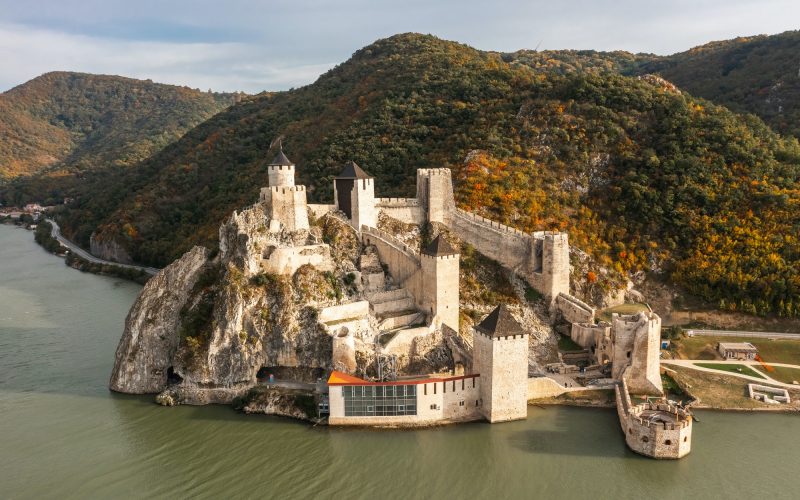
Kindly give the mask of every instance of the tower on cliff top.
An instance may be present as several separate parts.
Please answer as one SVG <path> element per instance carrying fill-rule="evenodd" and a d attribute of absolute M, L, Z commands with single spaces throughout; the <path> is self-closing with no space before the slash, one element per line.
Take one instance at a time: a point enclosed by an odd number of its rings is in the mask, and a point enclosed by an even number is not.
<path fill-rule="evenodd" d="M 456 332 L 459 332 L 459 279 L 460 253 L 452 247 L 443 236 L 439 234 L 421 253 L 421 262 L 423 282 L 423 287 L 421 304 L 423 309 L 440 323 L 447 326 Z"/>
<path fill-rule="evenodd" d="M 287 187 L 295 185 L 295 164 L 288 159 L 284 153 L 281 144 L 278 155 L 269 163 L 268 168 L 269 187 Z"/>
<path fill-rule="evenodd" d="M 478 325 L 474 327 L 473 344 L 473 370 L 480 375 L 480 392 L 482 400 L 482 413 L 489 422 L 497 422 L 527 418 L 527 391 L 529 338 L 528 334 L 516 320 L 506 305 L 502 303 Z"/>
<path fill-rule="evenodd" d="M 269 186 L 261 189 L 260 196 L 260 202 L 264 204 L 269 218 L 269 232 L 278 232 L 284 229 L 290 231 L 309 230 L 307 202 L 305 186 L 295 186 L 294 178 L 295 172 L 295 165 L 286 156 L 281 148 L 278 153 L 268 167 Z"/>
<path fill-rule="evenodd" d="M 344 212 L 356 230 L 360 230 L 362 225 L 373 227 L 377 227 L 377 216 L 375 208 L 374 187 L 374 178 L 365 173 L 354 161 L 350 161 L 345 164 L 344 170 L 334 179 L 334 196 L 336 208 Z"/>

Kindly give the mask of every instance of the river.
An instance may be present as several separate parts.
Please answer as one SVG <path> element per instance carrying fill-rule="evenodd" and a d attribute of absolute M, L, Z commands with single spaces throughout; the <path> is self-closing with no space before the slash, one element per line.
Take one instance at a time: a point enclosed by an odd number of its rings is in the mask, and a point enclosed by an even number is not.
<path fill-rule="evenodd" d="M 129 282 L 77 272 L 36 246 L 30 232 L 0 224 L 0 498 L 210 498 L 233 497 L 288 498 L 492 498 L 650 498 L 662 499 L 747 497 L 797 498 L 799 481 L 794 475 L 800 468 L 800 416 L 703 412 L 694 429 L 693 452 L 683 460 L 662 462 L 640 457 L 627 450 L 613 410 L 555 407 L 530 407 L 528 420 L 502 424 L 472 424 L 411 431 L 328 429 L 276 417 L 242 415 L 225 406 L 160 408 L 150 396 L 127 396 L 110 393 L 106 386 L 125 316 L 141 287 Z"/>

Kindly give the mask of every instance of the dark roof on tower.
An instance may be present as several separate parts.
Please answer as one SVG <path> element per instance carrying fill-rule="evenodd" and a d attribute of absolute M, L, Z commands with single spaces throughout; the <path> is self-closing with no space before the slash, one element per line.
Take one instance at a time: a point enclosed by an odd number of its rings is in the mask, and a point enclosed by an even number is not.
<path fill-rule="evenodd" d="M 351 160 L 346 163 L 343 170 L 335 179 L 371 179 L 372 177 L 362 170 L 355 162 Z"/>
<path fill-rule="evenodd" d="M 479 332 L 491 337 L 502 337 L 516 335 L 523 335 L 528 333 L 522 327 L 513 316 L 506 304 L 501 304 L 490 313 L 480 324 L 475 327 Z"/>
<path fill-rule="evenodd" d="M 451 244 L 441 235 L 438 235 L 428 246 L 423 249 L 422 253 L 426 255 L 438 257 L 439 256 L 457 255 L 460 253 L 453 248 Z"/>
<path fill-rule="evenodd" d="M 290 160 L 288 159 L 281 148 L 280 148 L 279 152 L 273 160 L 268 164 L 271 166 L 292 166 L 295 164 Z"/>

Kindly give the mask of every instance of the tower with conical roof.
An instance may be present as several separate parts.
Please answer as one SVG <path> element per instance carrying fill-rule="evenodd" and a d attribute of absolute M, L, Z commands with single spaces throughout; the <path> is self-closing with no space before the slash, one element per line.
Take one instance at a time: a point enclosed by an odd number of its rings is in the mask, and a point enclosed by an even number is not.
<path fill-rule="evenodd" d="M 482 402 L 482 413 L 489 422 L 497 422 L 527 418 L 527 393 L 529 335 L 514 317 L 506 304 L 499 304 L 481 323 L 474 327 L 473 344 L 473 372 L 480 374 L 480 391 Z"/>
<path fill-rule="evenodd" d="M 334 180 L 334 195 L 336 208 L 344 212 L 356 230 L 360 230 L 361 226 L 376 227 L 377 223 L 377 216 L 375 207 L 374 186 L 374 178 L 370 176 L 353 161 L 349 161 L 345 165 L 343 170 Z"/>
<path fill-rule="evenodd" d="M 261 189 L 260 200 L 270 218 L 269 232 L 279 232 L 283 230 L 293 231 L 309 229 L 307 199 L 305 186 L 295 184 L 295 165 L 284 153 L 281 145 L 278 153 L 272 161 L 267 165 L 269 186 Z"/>
<path fill-rule="evenodd" d="M 460 253 L 440 234 L 421 252 L 422 286 L 421 306 L 425 312 L 430 314 L 436 321 L 438 326 L 443 324 L 458 332 L 459 328 L 459 281 Z"/>
<path fill-rule="evenodd" d="M 268 169 L 269 187 L 287 187 L 295 185 L 295 164 L 287 158 L 283 151 L 281 143 L 278 153 L 272 161 L 268 165 Z"/>

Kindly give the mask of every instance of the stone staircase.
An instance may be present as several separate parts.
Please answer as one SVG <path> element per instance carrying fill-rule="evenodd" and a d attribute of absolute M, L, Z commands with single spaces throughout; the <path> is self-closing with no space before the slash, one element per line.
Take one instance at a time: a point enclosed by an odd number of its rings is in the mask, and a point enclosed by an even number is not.
<path fill-rule="evenodd" d="M 397 289 L 372 293 L 367 295 L 367 299 L 370 303 L 373 314 L 378 318 L 378 326 L 381 331 L 389 331 L 423 323 L 425 319 L 424 314 L 417 309 L 415 303 L 413 296 L 404 288 L 397 288 Z"/>

